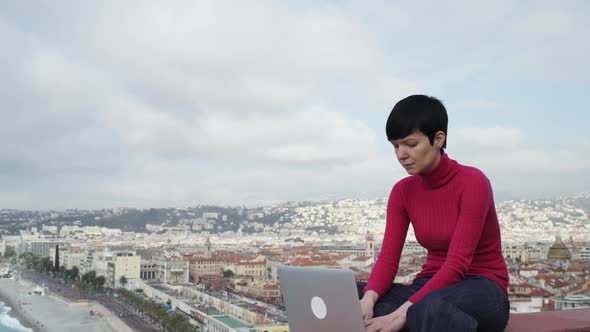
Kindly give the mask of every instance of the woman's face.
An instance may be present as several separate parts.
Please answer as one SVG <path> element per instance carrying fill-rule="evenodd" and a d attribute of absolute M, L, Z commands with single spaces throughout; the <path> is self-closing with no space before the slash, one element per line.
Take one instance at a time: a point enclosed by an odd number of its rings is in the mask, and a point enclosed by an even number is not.
<path fill-rule="evenodd" d="M 409 175 L 421 174 L 425 174 L 431 171 L 437 164 L 441 157 L 440 148 L 444 142 L 445 136 L 444 132 L 440 131 L 435 134 L 434 144 L 431 145 L 428 137 L 420 131 L 416 131 L 408 136 L 407 137 L 391 141 L 394 147 L 397 159 L 407 172 Z"/>

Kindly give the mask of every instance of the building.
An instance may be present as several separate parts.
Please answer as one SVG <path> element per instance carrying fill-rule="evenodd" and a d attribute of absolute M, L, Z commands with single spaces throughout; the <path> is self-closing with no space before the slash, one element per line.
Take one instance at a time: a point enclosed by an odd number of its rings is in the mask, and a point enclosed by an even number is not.
<path fill-rule="evenodd" d="M 327 253 L 341 255 L 347 254 L 357 256 L 366 256 L 377 257 L 380 250 L 380 244 L 377 244 L 374 238 L 374 235 L 368 232 L 365 236 L 365 241 L 364 245 L 330 245 L 320 246 L 319 253 Z"/>
<path fill-rule="evenodd" d="M 87 253 L 79 249 L 75 249 L 70 247 L 64 247 L 66 248 L 59 247 L 59 259 L 60 265 L 66 269 L 70 270 L 74 267 L 78 267 L 79 272 L 85 263 L 87 255 Z M 55 247 L 50 249 L 50 258 L 53 264 L 54 263 L 55 257 Z"/>
<path fill-rule="evenodd" d="M 404 244 L 402 252 L 402 255 L 409 255 L 426 254 L 427 252 L 425 248 L 421 246 L 418 242 L 412 241 L 408 241 L 404 243 Z"/>
<path fill-rule="evenodd" d="M 548 252 L 547 255 L 547 259 L 552 260 L 567 260 L 567 261 L 571 260 L 572 256 L 570 251 L 565 244 L 561 239 L 562 238 L 558 235 L 557 234 L 555 241 L 551 247 L 550 247 Z"/>
<path fill-rule="evenodd" d="M 250 261 L 248 262 L 242 262 L 236 263 L 236 274 L 239 275 L 251 277 L 253 279 L 262 279 L 266 278 L 267 272 L 266 261 Z"/>
<path fill-rule="evenodd" d="M 368 232 L 367 231 L 365 238 L 365 242 L 366 248 L 364 256 L 375 257 L 376 251 L 376 244 L 375 240 L 374 235 Z"/>
<path fill-rule="evenodd" d="M 159 278 L 161 282 L 172 284 L 185 284 L 189 282 L 189 262 L 185 260 L 180 257 L 170 257 L 158 261 Z"/>
<path fill-rule="evenodd" d="M 261 282 L 256 282 L 248 285 L 246 291 L 248 295 L 254 298 L 261 300 L 270 302 L 274 301 L 276 302 L 280 300 L 281 296 L 280 288 L 278 284 Z"/>
<path fill-rule="evenodd" d="M 99 251 L 93 250 L 88 250 L 86 253 L 85 257 L 85 261 L 81 267 L 79 267 L 79 271 L 81 275 L 91 271 L 96 271 L 96 264 L 101 253 Z"/>
<path fill-rule="evenodd" d="M 141 260 L 140 273 L 140 277 L 142 280 L 150 282 L 151 281 L 158 281 L 159 279 L 159 270 L 157 262 L 152 260 Z"/>
<path fill-rule="evenodd" d="M 5 254 L 6 250 L 6 243 L 4 239 L 3 239 L 0 234 L 0 255 L 2 258 Z"/>
<path fill-rule="evenodd" d="M 524 262 L 528 260 L 528 251 L 527 251 L 525 246 L 523 245 L 515 245 L 509 246 L 507 245 L 502 247 L 502 250 L 504 258 L 509 259 L 513 259 L 522 262 Z"/>
<path fill-rule="evenodd" d="M 584 295 L 574 295 L 572 296 L 568 296 L 561 298 L 554 299 L 555 306 L 555 310 L 566 310 L 571 309 L 590 308 L 590 296 Z"/>
<path fill-rule="evenodd" d="M 46 257 L 51 257 L 50 252 L 51 249 L 55 249 L 56 246 L 69 246 L 70 244 L 69 242 L 59 241 L 21 241 L 18 246 L 17 252 L 18 256 L 23 255 L 21 254 L 29 252 L 35 255 L 43 258 Z"/>
<path fill-rule="evenodd" d="M 503 255 L 505 259 L 513 259 L 520 262 L 524 262 L 530 260 L 543 260 L 547 257 L 547 253 L 542 247 L 525 243 L 524 245 L 503 245 L 502 249 Z"/>
<path fill-rule="evenodd" d="M 570 251 L 562 240 L 558 234 L 555 241 L 548 251 L 547 255 L 547 259 L 554 262 L 556 264 L 565 269 L 569 269 L 568 268 L 571 262 L 572 256 Z"/>
<path fill-rule="evenodd" d="M 200 257 L 190 257 L 185 259 L 187 259 L 189 263 L 189 274 L 192 279 L 196 282 L 200 277 L 213 276 L 221 276 L 223 272 L 225 264 L 224 261 L 212 258 Z"/>
<path fill-rule="evenodd" d="M 267 263 L 267 278 L 270 282 L 277 283 L 278 281 L 278 272 L 277 270 L 279 265 L 283 264 L 283 262 L 268 260 Z"/>
<path fill-rule="evenodd" d="M 107 264 L 107 272 L 106 274 L 107 284 L 112 287 L 122 287 L 121 282 L 121 277 L 125 277 L 125 279 L 140 279 L 140 269 L 141 257 L 131 252 L 116 252 L 112 254 L 111 259 L 106 260 Z"/>
<path fill-rule="evenodd" d="M 590 245 L 585 245 L 587 246 L 582 246 L 580 249 L 580 260 L 590 262 Z"/>

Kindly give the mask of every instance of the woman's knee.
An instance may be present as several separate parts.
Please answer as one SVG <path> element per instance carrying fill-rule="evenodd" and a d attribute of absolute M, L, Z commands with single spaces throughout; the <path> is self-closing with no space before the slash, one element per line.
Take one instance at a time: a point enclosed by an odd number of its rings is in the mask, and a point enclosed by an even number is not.
<path fill-rule="evenodd" d="M 409 307 L 407 313 L 408 321 L 412 318 L 419 320 L 427 319 L 438 316 L 446 310 L 444 306 L 449 305 L 443 301 L 441 297 L 434 297 L 430 298 L 426 297 Z"/>
<path fill-rule="evenodd" d="M 407 312 L 407 325 L 411 331 L 425 331 L 443 330 L 466 331 L 475 331 L 478 325 L 477 321 L 451 303 L 444 300 L 444 298 L 436 296 L 432 297 L 427 296 L 420 301 L 410 306 Z"/>

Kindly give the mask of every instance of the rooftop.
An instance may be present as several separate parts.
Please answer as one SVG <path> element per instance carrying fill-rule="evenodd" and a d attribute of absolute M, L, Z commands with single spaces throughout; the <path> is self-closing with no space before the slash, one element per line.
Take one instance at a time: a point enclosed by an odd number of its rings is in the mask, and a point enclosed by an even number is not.
<path fill-rule="evenodd" d="M 584 309 L 578 309 L 564 310 L 522 314 L 511 314 L 509 324 L 505 332 L 561 332 L 565 331 L 570 332 L 575 332 L 590 331 L 590 309 L 586 308 Z"/>
<path fill-rule="evenodd" d="M 249 327 L 251 325 L 246 324 L 243 322 L 234 318 L 227 316 L 223 315 L 225 316 L 214 316 L 215 319 L 223 323 L 231 328 Z"/>

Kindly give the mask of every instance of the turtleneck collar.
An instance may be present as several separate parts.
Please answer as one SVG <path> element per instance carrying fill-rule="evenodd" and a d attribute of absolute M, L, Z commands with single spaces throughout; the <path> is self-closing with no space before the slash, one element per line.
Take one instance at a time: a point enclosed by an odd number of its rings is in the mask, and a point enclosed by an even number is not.
<path fill-rule="evenodd" d="M 457 172 L 458 168 L 458 163 L 454 160 L 450 159 L 446 153 L 442 151 L 441 157 L 434 169 L 426 174 L 419 174 L 425 184 L 430 187 L 434 189 L 442 186 L 449 182 L 454 176 Z"/>

